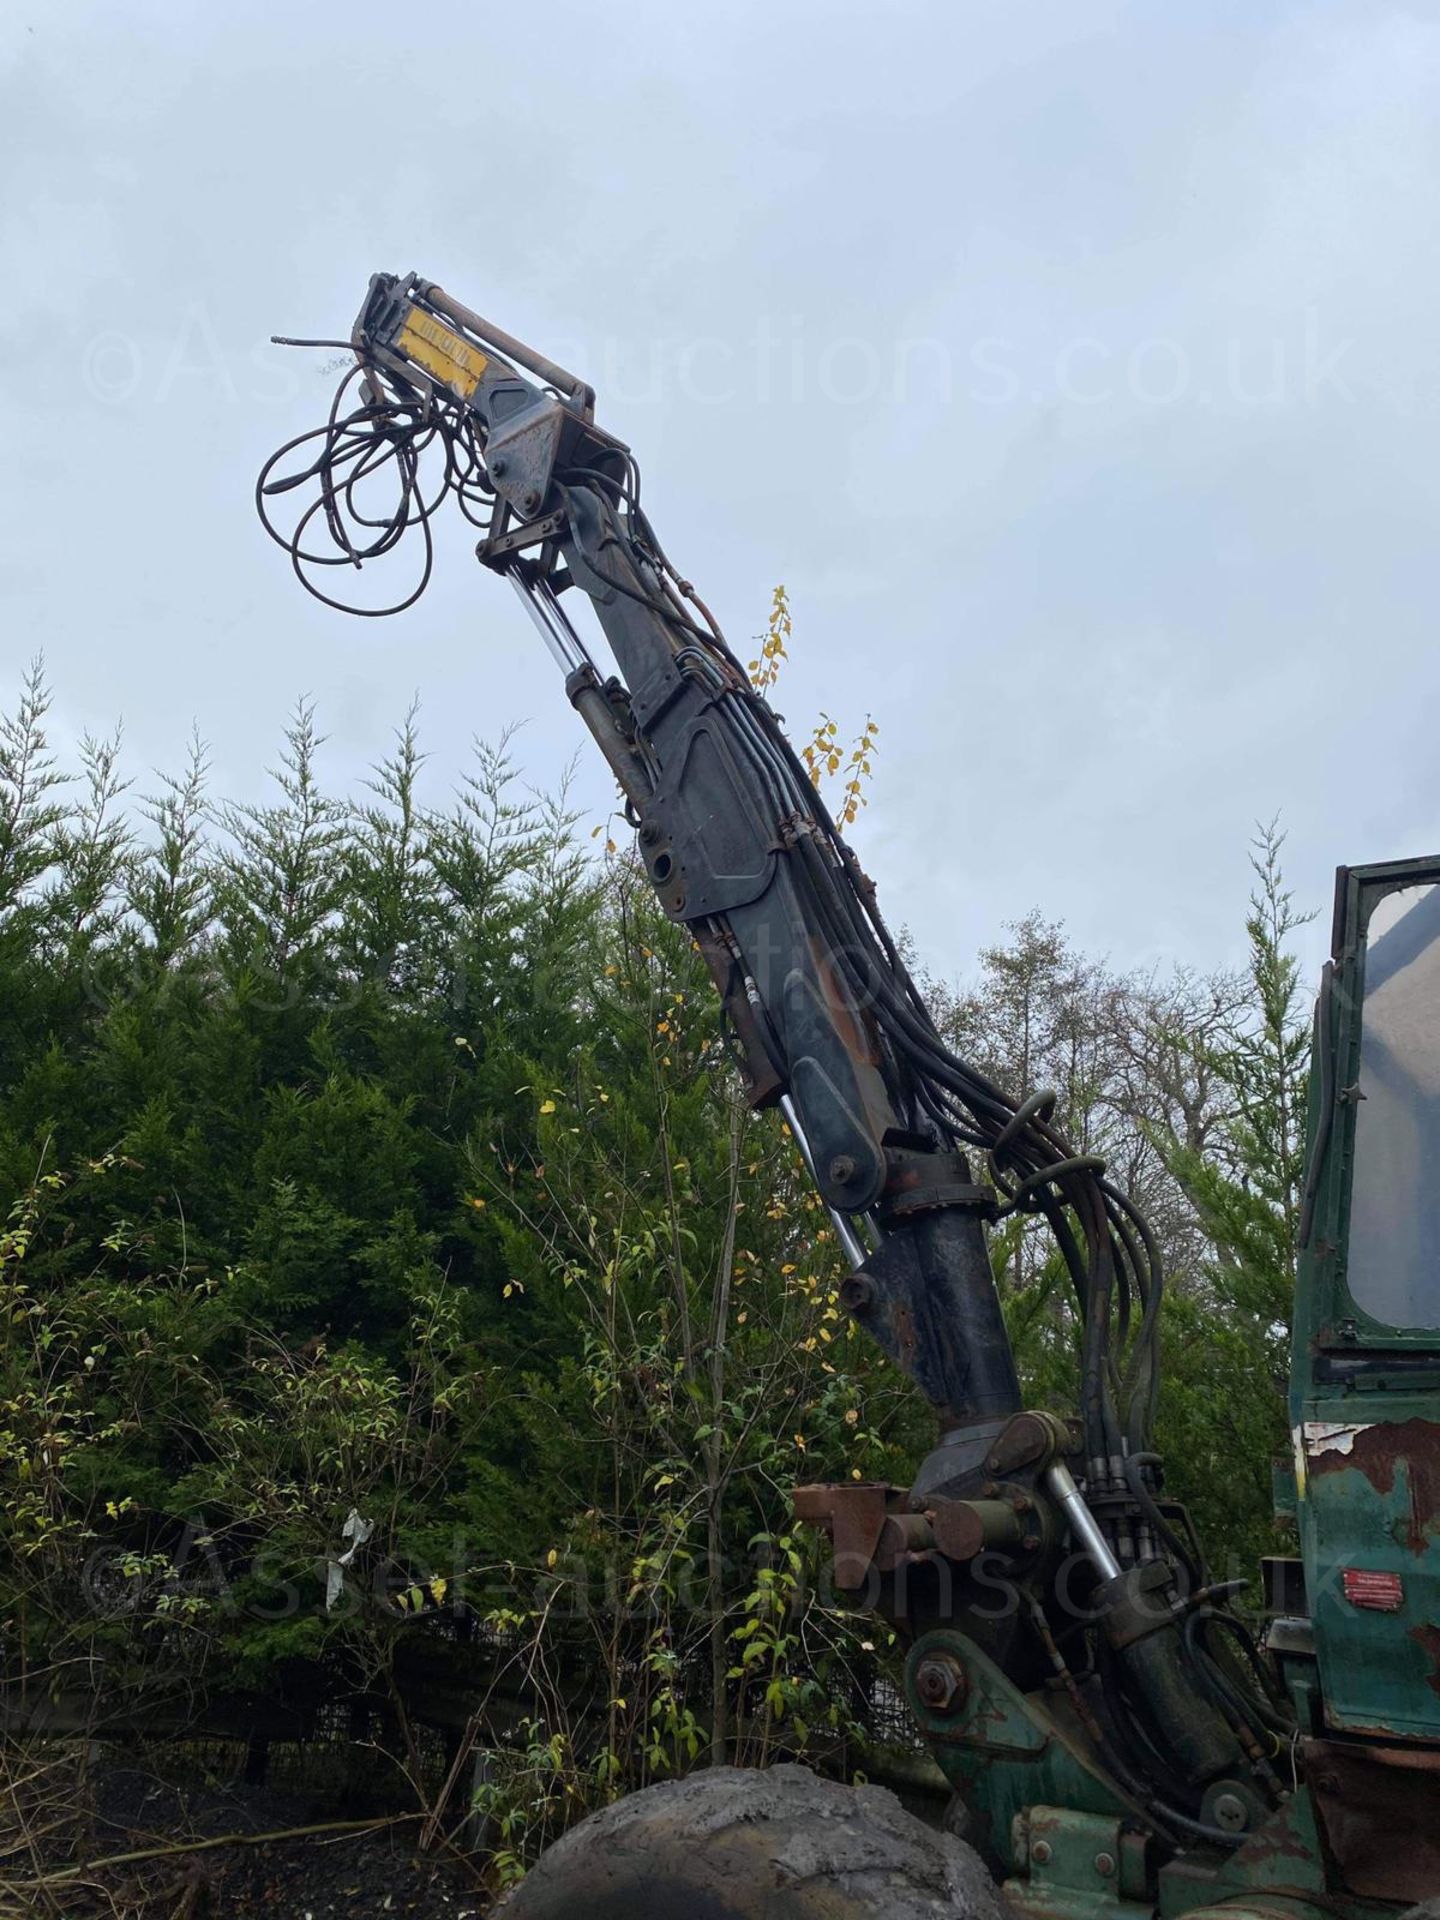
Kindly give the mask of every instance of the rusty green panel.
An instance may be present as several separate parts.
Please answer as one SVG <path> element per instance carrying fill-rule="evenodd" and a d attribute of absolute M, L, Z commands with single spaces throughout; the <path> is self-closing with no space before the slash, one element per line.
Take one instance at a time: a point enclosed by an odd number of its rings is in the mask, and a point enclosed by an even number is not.
<path fill-rule="evenodd" d="M 993 1853 L 1009 1873 L 1017 1871 L 1015 1820 L 1037 1805 L 1116 1818 L 1134 1812 L 1068 1733 L 1042 1696 L 1023 1694 L 965 1635 L 940 1629 L 917 1640 L 907 1659 L 907 1697 L 930 1751 L 977 1822 L 976 1842 Z M 964 1686 L 949 1711 L 930 1710 L 918 1696 L 913 1679 L 919 1667 L 938 1656 L 953 1659 L 964 1672 Z"/>
<path fill-rule="evenodd" d="M 1012 1850 L 1019 1866 L 1016 1874 L 1004 1882 L 1002 1891 L 1011 1909 L 1029 1920 L 1151 1920 L 1155 1906 L 1150 1894 L 1148 1844 L 1143 1835 L 1127 1831 L 1121 1819 L 1035 1805 L 1016 1819 Z"/>
<path fill-rule="evenodd" d="M 1440 1741 L 1440 1428 L 1432 1398 L 1389 1392 L 1313 1397 L 1297 1436 L 1297 1477 L 1302 1483 L 1301 1518 L 1309 1600 L 1328 1724 L 1336 1730 Z"/>
<path fill-rule="evenodd" d="M 1220 1859 L 1206 1849 L 1183 1855 L 1161 1868 L 1158 1878 L 1157 1920 L 1176 1920 L 1198 1909 L 1208 1910 L 1223 1902 L 1236 1920 L 1247 1920 L 1251 1911 L 1272 1915 L 1289 1912 L 1309 1918 L 1320 1910 L 1334 1920 L 1351 1920 L 1375 1911 L 1369 1903 L 1336 1898 L 1327 1877 L 1324 1855 L 1309 1794 L 1301 1789 L 1234 1853 Z M 1245 1896 L 1253 1896 L 1257 1905 L 1250 1909 Z"/>
<path fill-rule="evenodd" d="M 1291 1402 L 1299 1523 L 1325 1722 L 1333 1730 L 1440 1742 L 1440 1104 L 1440 861 L 1410 861 L 1340 870 L 1331 952 L 1317 1012 L 1304 1234 L 1295 1304 Z"/>

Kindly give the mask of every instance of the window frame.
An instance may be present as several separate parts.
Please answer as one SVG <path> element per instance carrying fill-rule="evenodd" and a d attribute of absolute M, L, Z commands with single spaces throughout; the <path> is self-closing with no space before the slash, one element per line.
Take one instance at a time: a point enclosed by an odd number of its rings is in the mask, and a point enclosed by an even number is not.
<path fill-rule="evenodd" d="M 1421 885 L 1440 885 L 1440 856 L 1341 869 L 1337 877 L 1331 965 L 1323 983 L 1312 1069 L 1312 1153 L 1321 1159 L 1309 1177 L 1316 1187 L 1314 1216 L 1307 1254 L 1317 1263 L 1320 1295 L 1316 1345 L 1325 1350 L 1416 1350 L 1440 1353 L 1440 1266 L 1433 1277 L 1435 1326 L 1397 1326 L 1379 1319 L 1356 1300 L 1349 1287 L 1349 1246 L 1359 1104 L 1355 1096 L 1360 1074 L 1368 929 L 1378 904 L 1394 893 Z"/>

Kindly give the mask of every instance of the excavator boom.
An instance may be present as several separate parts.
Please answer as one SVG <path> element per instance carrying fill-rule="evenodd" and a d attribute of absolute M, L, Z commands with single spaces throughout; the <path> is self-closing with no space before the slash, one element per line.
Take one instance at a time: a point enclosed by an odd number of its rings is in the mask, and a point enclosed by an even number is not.
<path fill-rule="evenodd" d="M 388 612 L 414 604 L 430 573 L 430 518 L 447 496 L 478 530 L 477 558 L 510 582 L 563 674 L 566 693 L 614 773 L 648 876 L 667 915 L 691 935 L 714 978 L 750 1101 L 783 1111 L 850 1264 L 842 1304 L 912 1380 L 936 1413 L 938 1440 L 908 1488 L 847 1484 L 797 1489 L 797 1514 L 831 1534 L 838 1587 L 885 1612 L 908 1642 L 907 1689 L 919 1726 L 966 1804 L 968 1832 L 1017 1909 L 1037 1915 L 1175 1915 L 1221 1901 L 1241 1920 L 1275 1897 L 1305 1920 L 1366 1889 L 1336 1876 L 1322 1806 L 1294 1771 L 1305 1744 L 1358 1725 L 1327 1720 L 1326 1696 L 1341 1691 L 1293 1618 L 1290 1640 L 1262 1650 L 1210 1571 L 1183 1511 L 1166 1498 L 1152 1438 L 1163 1278 L 1155 1237 L 1097 1157 L 1073 1150 L 1055 1125 L 1053 1094 L 1014 1098 L 955 1053 L 938 1030 L 879 910 L 875 892 L 771 709 L 654 533 L 631 449 L 597 422 L 593 389 L 418 276 L 374 275 L 351 337 L 356 359 L 325 424 L 282 447 L 259 476 L 256 504 L 304 584 L 334 607 L 330 572 L 382 560 L 411 532 L 426 555 L 419 586 Z M 1081 1393 L 1071 1419 L 1024 1406 L 987 1245 L 994 1222 L 1023 1211 L 1047 1221 L 1073 1285 Z M 1417 1803 L 1435 1809 L 1435 1703 L 1387 1721 L 1386 1732 L 1427 1740 Z M 1313 1121 L 1321 1146 L 1305 1230 L 1337 1201 L 1324 1098 Z M 1427 1238 L 1402 1283 L 1436 1294 Z M 1334 1524 L 1311 1479 L 1306 1540 Z M 569 608 L 586 604 L 609 659 L 598 658 Z M 1372 1048 L 1367 1097 L 1382 1101 L 1382 1069 Z M 292 494 L 303 509 L 287 527 L 274 516 Z M 377 515 L 373 492 L 390 481 L 394 505 Z"/>

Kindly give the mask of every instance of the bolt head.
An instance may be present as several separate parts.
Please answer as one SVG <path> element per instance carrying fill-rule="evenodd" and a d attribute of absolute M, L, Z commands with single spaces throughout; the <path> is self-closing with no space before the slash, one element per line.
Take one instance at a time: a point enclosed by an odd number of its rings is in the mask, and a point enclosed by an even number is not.
<path fill-rule="evenodd" d="M 850 1313 L 859 1314 L 867 1312 L 874 1303 L 874 1283 L 862 1274 L 853 1274 L 843 1281 L 839 1290 L 841 1302 Z"/>
<path fill-rule="evenodd" d="M 1030 1851 L 1030 1856 L 1033 1862 L 1042 1866 L 1048 1864 L 1051 1858 L 1051 1846 L 1046 1840 L 1038 1840 L 1033 1842 Z"/>
<path fill-rule="evenodd" d="M 852 1156 L 845 1154 L 838 1154 L 831 1159 L 828 1170 L 831 1181 L 837 1184 L 844 1184 L 853 1179 L 856 1172 L 856 1164 Z"/>
<path fill-rule="evenodd" d="M 1242 1833 L 1249 1824 L 1248 1810 L 1243 1800 L 1235 1793 L 1221 1793 L 1215 1800 L 1212 1811 L 1215 1824 L 1227 1833 Z"/>
<path fill-rule="evenodd" d="M 1095 1857 L 1094 1864 L 1097 1874 L 1103 1878 L 1110 1878 L 1116 1873 L 1116 1863 L 1113 1855 L 1105 1851 L 1100 1851 Z"/>
<path fill-rule="evenodd" d="M 947 1654 L 939 1654 L 921 1661 L 915 1672 L 915 1692 L 921 1704 L 931 1712 L 942 1714 L 956 1712 L 963 1703 L 967 1685 L 964 1669 L 954 1657 Z"/>

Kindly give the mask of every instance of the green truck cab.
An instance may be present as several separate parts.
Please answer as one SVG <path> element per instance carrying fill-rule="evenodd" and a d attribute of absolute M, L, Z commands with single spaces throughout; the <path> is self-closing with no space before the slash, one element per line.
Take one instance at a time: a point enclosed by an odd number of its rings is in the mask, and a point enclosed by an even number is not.
<path fill-rule="evenodd" d="M 1310 1148 L 1294 1323 L 1290 1405 L 1294 1460 L 1294 1503 L 1303 1563 L 1303 1613 L 1270 1629 L 1297 1707 L 1304 1766 L 1328 1868 L 1327 1891 L 1377 1899 L 1421 1899 L 1440 1890 L 1440 858 L 1340 869 L 1331 949 L 1318 1000 L 1310 1105 Z"/>

